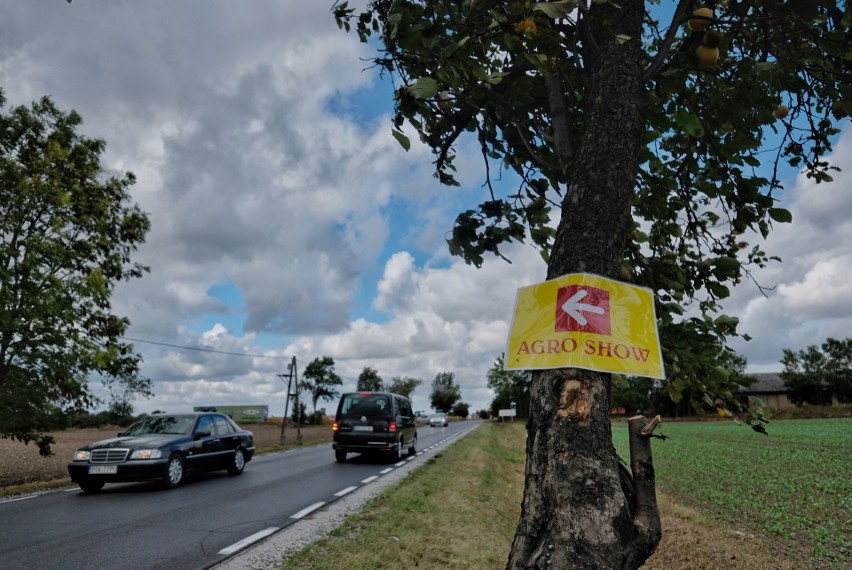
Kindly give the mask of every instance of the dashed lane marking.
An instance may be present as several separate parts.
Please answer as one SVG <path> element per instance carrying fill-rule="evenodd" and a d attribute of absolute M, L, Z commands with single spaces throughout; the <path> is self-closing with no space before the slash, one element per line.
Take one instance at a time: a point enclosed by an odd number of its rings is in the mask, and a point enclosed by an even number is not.
<path fill-rule="evenodd" d="M 250 545 L 278 531 L 280 529 L 276 527 L 271 527 L 258 532 L 238 542 L 219 551 L 218 554 L 227 556 L 245 548 Z"/>

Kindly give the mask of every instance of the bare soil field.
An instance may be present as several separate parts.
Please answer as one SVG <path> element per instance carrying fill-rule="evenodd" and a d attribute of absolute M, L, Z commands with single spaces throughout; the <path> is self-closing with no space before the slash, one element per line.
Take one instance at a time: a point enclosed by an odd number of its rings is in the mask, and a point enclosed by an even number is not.
<path fill-rule="evenodd" d="M 57 480 L 68 479 L 67 465 L 75 450 L 87 444 L 116 436 L 122 430 L 121 426 L 104 428 L 72 429 L 51 433 L 56 442 L 52 445 L 53 455 L 47 458 L 39 456 L 38 447 L 32 443 L 28 445 L 8 439 L 0 439 L 0 489 L 8 487 Z M 255 446 L 259 450 L 282 448 L 278 446 L 281 431 L 280 424 L 270 423 L 246 426 L 242 426 L 254 433 Z M 303 445 L 309 445 L 331 441 L 331 428 L 327 426 L 301 427 Z M 286 448 L 294 447 L 297 435 L 295 427 L 287 426 L 285 430 L 286 440 Z"/>

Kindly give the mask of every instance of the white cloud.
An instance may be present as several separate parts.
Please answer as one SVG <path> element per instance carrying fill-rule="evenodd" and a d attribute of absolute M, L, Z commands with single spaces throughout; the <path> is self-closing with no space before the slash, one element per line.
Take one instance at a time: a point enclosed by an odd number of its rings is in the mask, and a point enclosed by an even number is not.
<path fill-rule="evenodd" d="M 849 247 L 852 242 L 852 173 L 846 165 L 852 164 L 852 129 L 847 127 L 837 142 L 829 159 L 831 163 L 846 169 L 833 174 L 834 182 L 817 184 L 803 175 L 797 176 L 781 203 L 793 213 L 792 224 L 777 224 L 762 248 L 770 255 L 780 256 L 782 263 L 772 262 L 766 269 L 755 272 L 755 279 L 767 289 L 765 297 L 748 281 L 735 290 L 731 303 L 726 303 L 727 312 L 741 317 L 741 330 L 754 338 L 749 342 L 736 341 L 733 348 L 748 357 L 750 369 L 756 372 L 781 370 L 782 350 L 786 348 L 797 351 L 812 345 L 820 345 L 828 338 L 848 338 L 852 329 L 852 291 L 848 285 L 851 276 Z"/>

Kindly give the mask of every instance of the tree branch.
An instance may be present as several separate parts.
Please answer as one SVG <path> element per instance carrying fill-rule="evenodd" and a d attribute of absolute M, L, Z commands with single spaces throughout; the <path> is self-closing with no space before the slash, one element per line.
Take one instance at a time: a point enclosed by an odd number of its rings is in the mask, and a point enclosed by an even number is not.
<path fill-rule="evenodd" d="M 476 107 L 469 104 L 459 109 L 454 115 L 453 120 L 453 130 L 442 143 L 436 164 L 436 170 L 441 171 L 446 163 L 449 152 L 456 140 L 465 129 L 476 114 L 480 111 L 481 107 Z M 521 62 L 513 67 L 500 83 L 499 83 L 491 89 L 488 98 L 499 97 L 503 95 L 516 77 L 524 73 L 530 69 L 530 65 L 526 62 Z"/>
<path fill-rule="evenodd" d="M 569 115 L 561 79 L 557 71 L 545 76 L 545 83 L 548 96 L 554 141 L 555 152 L 559 161 L 559 166 L 562 174 L 566 175 L 573 161 L 574 151 L 571 139 Z"/>
<path fill-rule="evenodd" d="M 672 20 L 662 44 L 653 61 L 643 73 L 643 81 L 648 82 L 658 73 L 670 51 L 680 25 L 684 18 L 688 7 L 692 3 L 688 0 L 680 0 L 676 9 L 672 17 Z"/>
<path fill-rule="evenodd" d="M 630 457 L 634 489 L 633 522 L 637 533 L 628 550 L 628 556 L 641 564 L 652 554 L 662 537 L 662 531 L 655 491 L 655 477 L 650 440 L 653 431 L 659 424 L 659 416 L 648 422 L 644 416 L 633 416 L 628 421 Z"/>

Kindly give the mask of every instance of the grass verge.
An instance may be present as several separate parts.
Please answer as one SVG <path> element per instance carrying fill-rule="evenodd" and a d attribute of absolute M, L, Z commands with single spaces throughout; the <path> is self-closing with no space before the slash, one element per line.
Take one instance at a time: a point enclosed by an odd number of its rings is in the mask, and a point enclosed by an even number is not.
<path fill-rule="evenodd" d="M 308 547 L 284 564 L 287 569 L 364 569 L 413 567 L 424 568 L 464 568 L 487 569 L 504 568 L 520 511 L 525 454 L 525 432 L 521 421 L 510 424 L 486 424 L 427 461 L 425 465 L 408 476 L 405 481 L 367 504 L 361 514 L 350 519 L 327 537 Z"/>

